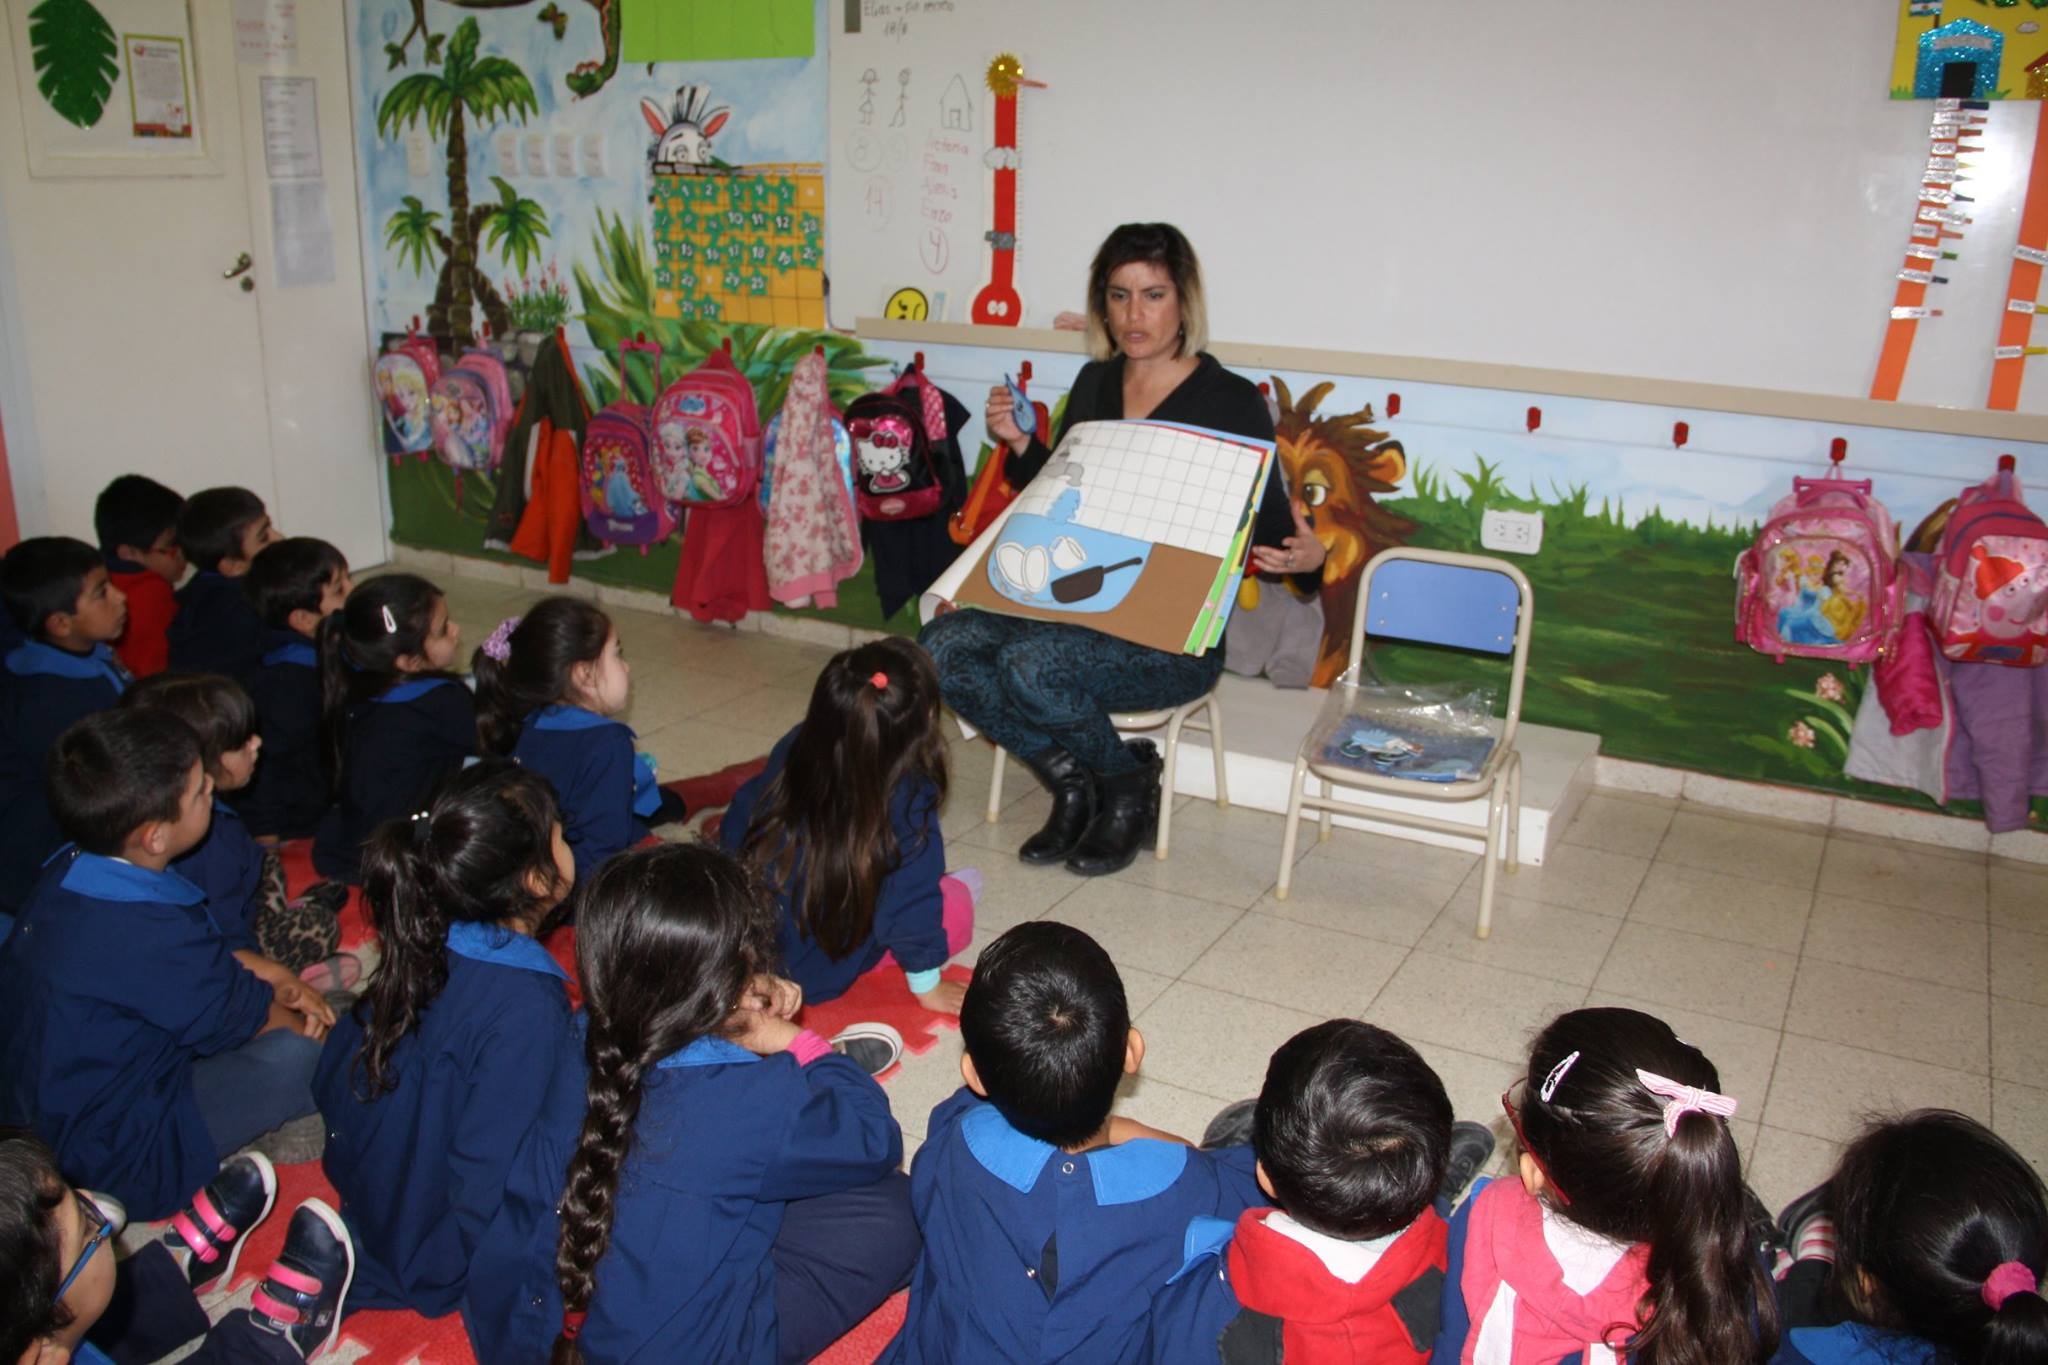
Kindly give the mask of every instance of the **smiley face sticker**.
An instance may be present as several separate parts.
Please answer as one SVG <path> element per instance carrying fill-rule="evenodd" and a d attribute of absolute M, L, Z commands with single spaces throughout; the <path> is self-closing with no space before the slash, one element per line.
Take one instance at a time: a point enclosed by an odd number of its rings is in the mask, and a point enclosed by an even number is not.
<path fill-rule="evenodd" d="M 883 317 L 893 320 L 918 321 L 926 320 L 929 314 L 929 304 L 926 295 L 918 288 L 904 286 L 891 295 L 884 307 Z"/>

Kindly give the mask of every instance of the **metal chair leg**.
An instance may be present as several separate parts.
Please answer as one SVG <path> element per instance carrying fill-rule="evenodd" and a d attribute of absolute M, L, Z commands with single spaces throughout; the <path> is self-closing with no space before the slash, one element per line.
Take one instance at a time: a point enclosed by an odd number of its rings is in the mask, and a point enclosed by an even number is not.
<path fill-rule="evenodd" d="M 1219 809 L 1227 809 L 1229 805 L 1227 782 L 1227 757 L 1221 713 L 1212 691 L 1207 700 L 1205 709 L 1215 772 L 1216 803 Z"/>
<path fill-rule="evenodd" d="M 1291 873 L 1296 853 L 1306 766 L 1298 756 L 1291 776 L 1289 801 L 1284 826 L 1282 852 L 1274 898 L 1284 901 L 1288 897 L 1291 881 Z"/>
<path fill-rule="evenodd" d="M 1519 840 L 1521 797 L 1521 758 L 1518 752 L 1511 755 L 1509 763 L 1508 814 L 1508 842 L 1506 852 L 1506 865 L 1511 872 L 1519 867 Z"/>
<path fill-rule="evenodd" d="M 1503 778 L 1497 777 L 1488 794 L 1488 817 L 1476 938 L 1483 939 L 1490 937 L 1492 905 L 1496 881 L 1501 819 L 1500 801 Z"/>
<path fill-rule="evenodd" d="M 986 822 L 990 824 L 998 823 L 1002 804 L 1002 790 L 1005 771 L 1006 751 L 998 745 L 995 749 L 986 815 Z"/>
<path fill-rule="evenodd" d="M 1157 825 L 1155 848 L 1155 859 L 1166 860 L 1169 851 L 1171 814 L 1176 794 L 1177 759 L 1184 716 L 1177 712 L 1168 722 L 1162 773 L 1159 819 Z"/>

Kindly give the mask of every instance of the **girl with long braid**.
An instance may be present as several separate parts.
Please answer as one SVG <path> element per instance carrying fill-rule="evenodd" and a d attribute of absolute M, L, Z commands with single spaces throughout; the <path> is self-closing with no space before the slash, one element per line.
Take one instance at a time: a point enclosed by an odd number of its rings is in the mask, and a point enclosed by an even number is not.
<path fill-rule="evenodd" d="M 795 985 L 768 973 L 775 951 L 775 911 L 736 860 L 710 847 L 662 844 L 628 850 L 606 863 L 579 896 L 577 956 L 588 1025 L 582 1064 L 559 1068 L 541 1117 L 516 1158 L 502 1207 L 473 1264 L 464 1314 L 479 1360 L 776 1362 L 807 1360 L 851 1328 L 905 1282 L 920 1246 L 900 1165 L 902 1138 L 882 1091 L 860 1066 L 791 1020 L 802 1000 Z"/>

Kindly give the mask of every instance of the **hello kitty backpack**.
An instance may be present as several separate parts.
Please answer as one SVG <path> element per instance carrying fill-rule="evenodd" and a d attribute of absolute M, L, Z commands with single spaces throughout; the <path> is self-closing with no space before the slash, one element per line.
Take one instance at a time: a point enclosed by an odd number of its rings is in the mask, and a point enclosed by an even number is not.
<path fill-rule="evenodd" d="M 763 439 L 754 389 L 733 363 L 729 337 L 722 348 L 659 394 L 651 415 L 653 467 L 662 495 L 681 509 L 737 506 L 752 495 L 760 479 Z"/>
<path fill-rule="evenodd" d="M 673 505 L 663 496 L 651 459 L 652 435 L 649 407 L 633 401 L 626 379 L 630 356 L 637 352 L 650 358 L 655 387 L 660 385 L 661 347 L 643 340 L 621 340 L 618 363 L 620 395 L 592 417 L 584 433 L 578 482 L 579 500 L 586 526 L 594 536 L 613 545 L 637 545 L 643 555 L 673 534 L 679 524 Z"/>
<path fill-rule="evenodd" d="M 431 339 L 420 334 L 418 317 L 413 318 L 404 336 L 391 340 L 374 364 L 373 379 L 383 419 L 383 448 L 396 465 L 408 452 L 426 460 L 433 448 L 431 392 L 440 377 L 439 355 Z"/>
<path fill-rule="evenodd" d="M 868 393 L 852 401 L 846 411 L 846 422 L 853 449 L 856 505 L 862 519 L 879 521 L 904 521 L 930 516 L 943 510 L 945 490 L 934 463 L 924 415 L 915 396 L 892 390 Z"/>
<path fill-rule="evenodd" d="M 442 372 L 431 388 L 432 444 L 441 461 L 454 471 L 457 508 L 462 499 L 462 475 L 469 471 L 488 472 L 498 468 L 514 414 L 509 381 L 502 358 L 490 347 L 478 347 L 465 351 L 453 367 Z"/>
<path fill-rule="evenodd" d="M 1737 589 L 1736 640 L 1780 660 L 1791 654 L 1854 664 L 1875 661 L 1891 643 L 1901 623 L 1901 588 L 1896 576 L 1897 531 L 1885 507 L 1872 497 L 1869 480 L 1847 480 L 1834 473 L 1822 479 L 1795 478 L 1793 493 L 1775 504 L 1752 545 L 1738 556 L 1735 567 Z"/>
<path fill-rule="evenodd" d="M 1936 554 L 1937 578 L 1927 614 L 1941 652 L 1952 661 L 2030 667 L 2048 662 L 2048 527 L 2024 503 L 2012 455 L 2003 455 L 1992 478 L 1961 494 L 1943 532 Z"/>

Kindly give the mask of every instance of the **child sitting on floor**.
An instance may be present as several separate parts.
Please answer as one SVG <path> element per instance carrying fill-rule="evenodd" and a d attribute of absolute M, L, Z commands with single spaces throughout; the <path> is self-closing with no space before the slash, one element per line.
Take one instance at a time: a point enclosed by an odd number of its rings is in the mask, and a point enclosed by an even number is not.
<path fill-rule="evenodd" d="M 238 1156 L 173 1220 L 192 1229 L 189 1243 L 175 1230 L 118 1260 L 109 1240 L 121 1231 L 97 1195 L 66 1183 L 48 1146 L 24 1128 L 0 1128 L 0 1360 L 23 1365 L 113 1365 L 108 1349 L 129 1360 L 164 1358 L 203 1334 L 204 1340 L 181 1360 L 199 1365 L 293 1365 L 326 1351 L 336 1338 L 353 1260 L 339 1217 L 319 1199 L 306 1199 L 293 1213 L 282 1252 L 254 1292 L 251 1308 L 233 1310 L 215 1327 L 194 1297 L 199 1284 L 225 1280 L 250 1230 L 269 1215 L 276 1182 L 262 1157 Z M 203 1282 L 180 1261 L 208 1265 Z M 252 1170 L 268 1177 L 268 1185 L 250 1183 Z M 210 1224 L 226 1229 L 225 1245 Z M 199 1247 L 216 1256 L 204 1263 Z"/>
<path fill-rule="evenodd" d="M 1741 1365 L 1769 1360 L 1779 1341 L 1778 1318 L 1769 1282 L 1751 1239 L 1739 1152 L 1728 1123 L 1737 1103 L 1716 1091 L 1720 1083 L 1714 1064 L 1657 1018 L 1626 1008 L 1586 1008 L 1559 1015 L 1534 1041 L 1526 1077 L 1501 1097 L 1519 1143 L 1517 1174 L 1483 1184 L 1451 1220 L 1450 1263 L 1435 1358 L 1439 1362 L 1556 1361 L 1582 1353 L 1584 1365 L 1613 1365 L 1624 1357 L 1641 1365 Z"/>
<path fill-rule="evenodd" d="M 754 1362 L 806 1361 L 861 1321 L 904 1281 L 918 1244 L 900 1164 L 901 1134 L 879 1085 L 825 1040 L 792 1022 L 798 992 L 765 972 L 774 959 L 773 914 L 736 861 L 709 846 L 660 843 L 627 851 L 608 861 L 581 891 L 576 955 L 589 1023 L 584 1052 L 557 1070 L 539 1118 L 515 1157 L 502 1206 L 472 1263 L 464 1315 L 480 1361 L 685 1361 Z"/>
<path fill-rule="evenodd" d="M 635 733 L 616 717 L 629 703 L 630 675 L 613 622 L 600 608 L 578 597 L 544 598 L 523 615 L 502 621 L 473 657 L 480 747 L 484 753 L 508 755 L 553 782 L 579 881 L 588 878 L 606 858 L 647 838 L 651 826 L 682 821 L 687 815 L 682 797 L 656 783 L 653 759 L 634 750 Z"/>
<path fill-rule="evenodd" d="M 343 608 L 321 622 L 318 642 L 322 683 L 323 751 L 336 798 L 316 837 L 312 860 L 322 876 L 359 884 L 359 854 L 372 832 L 387 820 L 405 818 L 422 808 L 439 783 L 475 752 L 475 698 L 453 671 L 461 636 L 439 588 L 411 574 L 390 574 L 356 585 Z"/>
<path fill-rule="evenodd" d="M 322 1161 L 359 1246 L 356 1305 L 408 1309 L 436 1318 L 459 1307 L 476 1243 L 498 1208 L 516 1145 L 537 1118 L 550 1076 L 581 1052 L 562 969 L 536 939 L 571 888 L 574 872 L 547 781 L 507 760 L 487 760 L 451 776 L 422 814 L 381 826 L 363 853 L 365 896 L 383 955 L 362 1002 L 337 1024 L 324 1049 L 313 1087 L 329 1132 Z"/>
<path fill-rule="evenodd" d="M 213 817 L 207 833 L 197 846 L 174 861 L 170 868 L 205 892 L 209 912 L 232 949 L 252 952 L 296 974 L 328 958 L 338 946 L 340 897 L 310 895 L 297 902 L 288 899 L 283 870 L 276 854 L 262 849 L 249 834 L 241 816 L 221 798 L 245 788 L 264 759 L 252 701 L 240 686 L 219 674 L 162 674 L 136 683 L 122 698 L 123 708 L 146 708 L 176 717 L 191 728 L 200 741 L 201 759 L 214 788 Z"/>
<path fill-rule="evenodd" d="M 820 672 L 803 722 L 777 742 L 765 770 L 742 787 L 721 819 L 720 838 L 774 889 L 780 910 L 779 937 L 785 967 L 813 1002 L 842 995 L 860 974 L 889 959 L 903 970 L 912 993 L 929 1009 L 958 1014 L 964 987 L 940 978 L 947 959 L 967 946 L 974 925 L 971 882 L 945 875 L 945 846 L 938 820 L 948 781 L 948 749 L 940 727 L 938 680 L 929 656 L 913 641 L 889 638 L 841 652 Z"/>
<path fill-rule="evenodd" d="M 346 560 L 337 548 L 317 538 L 289 537 L 257 554 L 244 581 L 248 597 L 266 630 L 264 654 L 247 683 L 263 744 L 263 760 L 237 805 L 254 836 L 264 844 L 312 836 L 329 806 L 329 782 L 321 758 L 321 679 L 315 641 L 321 622 L 341 609 L 353 587 Z"/>
<path fill-rule="evenodd" d="M 314 1112 L 309 1083 L 332 1012 L 318 994 L 275 964 L 233 949 L 208 915 L 203 893 L 168 865 L 205 838 L 211 817 L 211 790 L 196 737 L 184 722 L 152 710 L 123 708 L 88 715 L 57 740 L 49 764 L 50 797 L 59 821 L 78 849 L 45 870 L 0 958 L 0 1122 L 30 1124 L 56 1149 L 66 1172 L 112 1194 L 141 1219 L 165 1218 L 210 1177 L 223 1157 L 289 1120 Z"/>
<path fill-rule="evenodd" d="M 223 487 L 199 491 L 187 500 L 177 520 L 177 538 L 187 560 L 198 571 L 177 593 L 178 609 L 167 630 L 169 666 L 180 671 L 220 673 L 240 681 L 247 679 L 262 661 L 264 629 L 241 583 L 258 552 L 281 538 L 260 498 L 245 488 Z"/>
<path fill-rule="evenodd" d="M 176 524 L 185 500 L 174 491 L 140 474 L 126 474 L 113 479 L 95 500 L 94 527 L 114 584 L 126 596 L 129 613 L 127 627 L 114 649 L 132 675 L 140 679 L 163 671 L 168 665 L 167 630 L 178 609 L 174 590 L 186 574 L 187 564 L 176 535 Z"/>
<path fill-rule="evenodd" d="M 1255 1111 L 1253 1140 L 1259 1184 L 1280 1208 L 1247 1210 L 1233 1223 L 1199 1218 L 1186 1231 L 1187 1265 L 1153 1298 L 1146 1358 L 1167 1365 L 1201 1361 L 1351 1361 L 1427 1365 L 1437 1331 L 1446 1259 L 1446 1222 L 1436 1208 L 1452 1134 L 1452 1107 L 1439 1077 L 1407 1042 L 1373 1025 L 1344 1018 L 1300 1032 L 1274 1052 Z"/>
<path fill-rule="evenodd" d="M 0 681 L 0 933 L 25 900 L 44 862 L 63 842 L 45 791 L 44 764 L 52 743 L 82 716 L 114 705 L 131 679 L 110 647 L 121 636 L 127 619 L 124 595 L 112 583 L 103 556 L 82 542 L 64 537 L 36 537 L 15 544 L 0 565 L 0 597 L 26 640 L 7 653 Z"/>
<path fill-rule="evenodd" d="M 1140 1069 L 1145 1041 L 1131 1025 L 1123 985 L 1107 953 L 1087 934 L 1064 924 L 1031 920 L 1008 931 L 981 953 L 961 1011 L 963 1089 L 934 1109 L 912 1172 L 912 1196 L 925 1246 L 911 1283 L 907 1319 L 884 1360 L 897 1363 L 999 1360 L 1109 1362 L 1134 1359 L 1143 1341 L 1150 1297 L 1183 1262 L 1183 1234 L 1195 1216 L 1230 1218 L 1263 1203 L 1250 1148 L 1206 1151 L 1110 1112 L 1120 1080 Z"/>
<path fill-rule="evenodd" d="M 2040 1175 L 2011 1146 L 1971 1118 L 1950 1111 L 1924 1110 L 1873 1124 L 1849 1146 L 1828 1183 L 1794 1202 L 1780 1221 L 1799 1257 L 1779 1287 L 1786 1337 L 1773 1365 L 2024 1365 L 2048 1360 L 2048 1305 L 2040 1286 L 2048 1264 L 2048 1202 Z"/>

